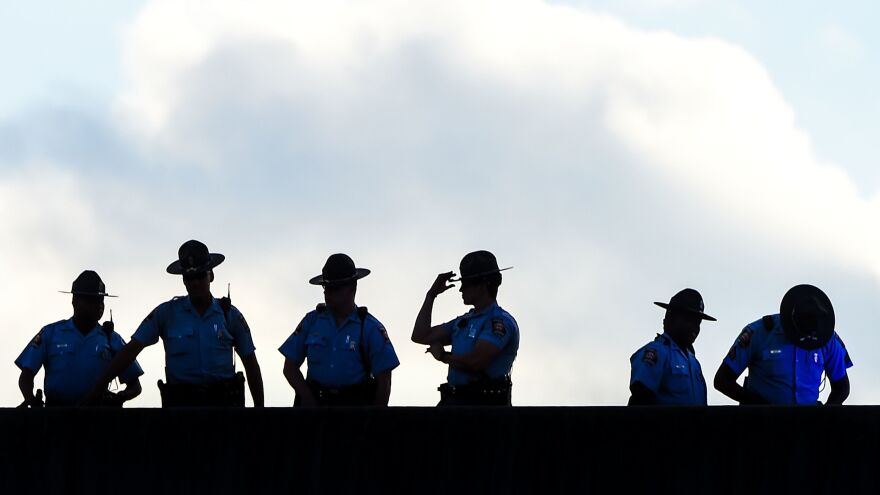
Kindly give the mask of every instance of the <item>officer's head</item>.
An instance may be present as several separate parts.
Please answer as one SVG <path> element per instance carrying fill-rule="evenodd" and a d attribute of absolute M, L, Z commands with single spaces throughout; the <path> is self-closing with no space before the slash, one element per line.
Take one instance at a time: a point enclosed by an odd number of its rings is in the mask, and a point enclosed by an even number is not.
<path fill-rule="evenodd" d="M 677 310 L 668 309 L 663 320 L 663 325 L 664 331 L 672 337 L 677 342 L 686 345 L 692 345 L 699 335 L 702 318 L 695 314 Z"/>
<path fill-rule="evenodd" d="M 502 281 L 502 276 L 500 272 L 510 268 L 500 269 L 495 256 L 489 251 L 482 250 L 469 253 L 462 258 L 460 265 L 460 290 L 464 304 L 469 305 L 475 305 L 488 300 L 495 300 Z"/>
<path fill-rule="evenodd" d="M 780 306 L 780 319 L 786 337 L 799 347 L 807 349 L 814 349 L 824 346 L 832 338 L 835 324 L 835 317 L 833 307 L 827 295 L 817 287 L 806 284 L 802 284 L 791 288 L 785 295 Z"/>
<path fill-rule="evenodd" d="M 212 270 L 204 271 L 184 273 L 182 276 L 183 282 L 189 296 L 196 297 L 206 297 L 210 295 L 210 285 L 214 278 L 214 274 Z"/>
<path fill-rule="evenodd" d="M 72 294 L 72 303 L 75 319 L 91 324 L 96 324 L 103 315 L 104 309 L 104 297 L 116 297 L 106 293 L 105 286 L 99 275 L 95 272 L 90 270 L 86 270 L 75 279 L 69 292 L 65 291 L 63 292 Z"/>
<path fill-rule="evenodd" d="M 349 310 L 354 303 L 358 280 L 370 274 L 370 270 L 363 268 L 357 268 L 350 256 L 340 253 L 329 256 L 322 269 L 321 274 L 309 279 L 310 284 L 324 287 L 325 303 L 330 310 Z"/>
<path fill-rule="evenodd" d="M 478 277 L 462 279 L 460 283 L 460 291 L 462 295 L 463 303 L 467 305 L 474 305 L 486 299 L 493 300 L 497 298 L 498 289 L 501 284 L 502 278 L 502 273 L 495 273 Z"/>
<path fill-rule="evenodd" d="M 78 320 L 95 324 L 100 320 L 105 310 L 104 297 L 102 296 L 72 295 L 72 302 L 74 318 Z"/>
<path fill-rule="evenodd" d="M 716 321 L 714 317 L 704 314 L 704 304 L 701 295 L 694 289 L 687 288 L 680 291 L 671 298 L 669 303 L 655 302 L 654 304 L 667 310 L 663 322 L 664 331 L 678 343 L 687 346 L 692 345 L 698 337 L 702 320 Z"/>
<path fill-rule="evenodd" d="M 332 311 L 337 310 L 349 310 L 354 303 L 357 287 L 357 281 L 349 281 L 349 282 L 338 284 L 328 284 L 323 286 L 325 303 L 328 309 Z"/>

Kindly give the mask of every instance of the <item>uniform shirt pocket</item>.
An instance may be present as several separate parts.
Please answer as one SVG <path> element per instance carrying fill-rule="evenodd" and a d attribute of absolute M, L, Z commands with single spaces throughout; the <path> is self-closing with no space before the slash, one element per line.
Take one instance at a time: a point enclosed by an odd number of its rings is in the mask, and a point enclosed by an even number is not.
<path fill-rule="evenodd" d="M 66 368 L 72 360 L 74 351 L 71 345 L 61 343 L 63 344 L 55 344 L 51 346 L 48 352 L 48 364 L 47 368 L 51 368 L 53 370 L 62 370 Z"/>
<path fill-rule="evenodd" d="M 687 392 L 690 388 L 690 376 L 687 365 L 683 363 L 670 362 L 669 385 L 669 389 L 674 392 L 680 392 L 678 393 Z"/>
<path fill-rule="evenodd" d="M 327 340 L 325 336 L 318 334 L 310 334 L 305 341 L 307 358 L 310 364 L 320 364 L 325 360 L 327 351 Z"/>
<path fill-rule="evenodd" d="M 108 343 L 104 342 L 99 344 L 95 346 L 94 353 L 96 359 L 109 362 L 112 358 L 113 354 L 111 351 L 111 347 Z"/>
<path fill-rule="evenodd" d="M 167 354 L 170 356 L 174 356 L 187 354 L 190 350 L 192 346 L 192 342 L 194 331 L 192 327 L 174 327 L 169 329 L 166 338 Z"/>
<path fill-rule="evenodd" d="M 788 364 L 783 358 L 783 354 L 782 349 L 764 349 L 762 352 L 762 359 L 765 363 L 767 372 L 774 376 L 785 376 L 789 371 L 787 368 Z"/>

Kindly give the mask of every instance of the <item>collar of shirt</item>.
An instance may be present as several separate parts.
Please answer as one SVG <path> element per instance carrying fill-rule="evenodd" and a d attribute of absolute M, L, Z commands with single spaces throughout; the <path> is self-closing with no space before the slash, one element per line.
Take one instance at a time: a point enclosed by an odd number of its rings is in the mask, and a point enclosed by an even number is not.
<path fill-rule="evenodd" d="M 100 324 L 96 324 L 94 328 L 85 334 L 82 334 L 77 327 L 76 327 L 72 317 L 70 319 L 66 320 L 64 325 L 61 328 L 62 331 L 69 331 L 81 336 L 85 339 L 95 332 L 102 331 Z"/>
<path fill-rule="evenodd" d="M 688 352 L 685 352 L 685 350 L 680 348 L 673 338 L 665 332 L 657 336 L 669 342 L 672 347 L 686 356 L 688 355 Z M 687 350 L 691 354 L 695 355 L 694 349 L 690 346 Z"/>
<path fill-rule="evenodd" d="M 339 330 L 344 327 L 349 322 L 354 322 L 360 324 L 360 319 L 358 313 L 359 306 L 355 305 L 354 309 L 348 316 L 342 326 L 338 327 Z M 336 326 L 336 321 L 332 311 L 328 309 L 319 314 L 319 318 L 324 318 L 330 320 L 334 327 Z"/>
<path fill-rule="evenodd" d="M 497 301 L 494 301 L 482 309 L 478 311 L 473 307 L 466 315 L 467 317 L 472 318 L 477 316 L 481 316 L 489 312 L 494 311 L 494 309 L 498 307 Z"/>
<path fill-rule="evenodd" d="M 205 317 L 212 313 L 218 313 L 222 314 L 223 312 L 216 298 L 212 298 L 212 303 L 201 317 Z M 190 296 L 185 296 L 187 297 L 182 298 L 182 309 L 195 315 L 199 316 L 198 312 L 197 312 L 192 304 Z"/>

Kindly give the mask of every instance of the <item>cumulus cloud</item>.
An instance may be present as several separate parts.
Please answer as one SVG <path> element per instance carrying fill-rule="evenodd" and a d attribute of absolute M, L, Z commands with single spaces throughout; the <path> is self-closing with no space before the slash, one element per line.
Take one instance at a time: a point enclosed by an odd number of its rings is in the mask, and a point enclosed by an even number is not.
<path fill-rule="evenodd" d="M 270 404 L 285 405 L 293 397 L 281 377 L 277 347 L 321 294 L 305 284 L 331 252 L 344 251 L 375 272 L 359 288 L 359 300 L 385 322 L 401 356 L 392 403 L 431 405 L 444 370 L 408 341 L 410 327 L 433 274 L 453 268 L 470 249 L 490 249 L 516 270 L 506 272 L 500 300 L 520 322 L 523 346 L 515 370 L 517 404 L 621 404 L 627 399 L 628 355 L 660 330 L 661 311 L 650 305 L 689 285 L 701 290 L 718 325 L 707 324 L 697 346 L 709 378 L 742 325 L 774 311 L 786 288 L 808 281 L 826 288 L 838 308 L 840 328 L 858 364 L 853 376 L 873 370 L 857 349 L 876 345 L 865 301 L 877 295 L 877 198 L 860 196 L 843 168 L 816 160 L 808 136 L 794 125 L 794 113 L 763 69 L 748 53 L 723 41 L 636 30 L 602 13 L 530 0 L 422 2 L 201 2 L 156 0 L 148 4 L 128 29 L 125 53 L 127 86 L 95 135 L 110 135 L 125 165 L 99 172 L 68 167 L 80 153 L 49 153 L 37 167 L 20 151 L 0 186 L 19 195 L 2 203 L 6 214 L 31 196 L 76 197 L 60 218 L 53 213 L 61 208 L 35 202 L 33 216 L 8 216 L 20 244 L 48 245 L 47 257 L 71 272 L 85 260 L 105 260 L 130 298 L 123 303 L 131 327 L 150 307 L 180 291 L 179 283 L 161 273 L 181 241 L 195 236 L 228 256 L 216 282 L 233 282 L 233 297 L 255 329 Z M 75 194 L 96 178 L 114 191 L 114 208 L 106 212 L 97 196 Z M 437 302 L 436 320 L 446 320 L 465 310 L 450 293 Z M 161 350 L 147 349 L 148 386 L 162 375 Z M 35 131 L 25 127 L 0 139 L 0 154 L 15 147 Z M 875 392 L 854 379 L 853 399 L 867 401 Z M 69 251 L 67 239 L 112 239 Z M 56 265 L 32 280 L 57 280 Z M 11 292 L 22 313 L 34 304 Z M 30 254 L 12 251 L 12 265 Z M 11 380 L 2 396 L 15 397 Z M 18 336 L 24 346 L 31 331 Z M 716 393 L 709 402 L 725 403 Z"/>

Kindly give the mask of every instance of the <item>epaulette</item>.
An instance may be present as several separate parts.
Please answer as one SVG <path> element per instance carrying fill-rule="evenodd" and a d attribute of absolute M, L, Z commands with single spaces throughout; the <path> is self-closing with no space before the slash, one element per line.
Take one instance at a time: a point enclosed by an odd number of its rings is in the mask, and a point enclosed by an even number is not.
<path fill-rule="evenodd" d="M 764 326 L 765 330 L 769 331 L 768 332 L 773 330 L 775 326 L 775 323 L 773 317 L 769 315 L 762 317 L 762 322 Z"/>
<path fill-rule="evenodd" d="M 323 313 L 326 309 L 327 307 L 325 303 L 319 303 L 316 307 L 315 311 L 319 314 Z"/>

